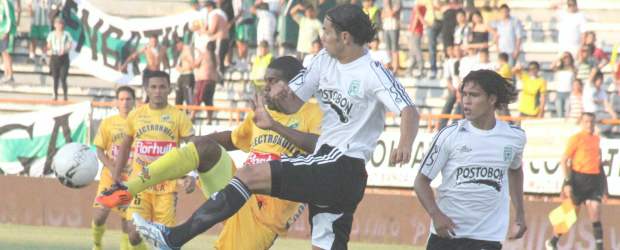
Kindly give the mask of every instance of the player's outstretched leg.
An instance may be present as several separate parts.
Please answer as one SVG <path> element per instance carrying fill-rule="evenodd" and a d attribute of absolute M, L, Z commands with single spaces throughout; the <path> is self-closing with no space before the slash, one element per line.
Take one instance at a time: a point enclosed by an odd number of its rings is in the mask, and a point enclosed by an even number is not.
<path fill-rule="evenodd" d="M 180 247 L 198 235 L 206 231 L 213 226 L 235 214 L 245 203 L 250 197 L 253 191 L 269 195 L 271 187 L 271 170 L 268 163 L 263 163 L 256 166 L 240 168 L 236 176 L 224 188 L 219 191 L 214 193 L 201 207 L 196 210 L 188 220 L 178 226 L 169 228 L 165 227 L 150 227 L 154 230 L 160 230 L 164 238 L 163 242 L 168 246 L 174 249 Z"/>
<path fill-rule="evenodd" d="M 203 136 L 194 139 L 184 147 L 172 150 L 152 163 L 146 168 L 142 175 L 130 178 L 125 184 L 118 184 L 112 189 L 104 193 L 95 200 L 106 207 L 127 206 L 134 195 L 152 186 L 167 180 L 174 180 L 182 177 L 194 170 L 198 170 L 202 185 L 202 190 L 206 198 L 212 192 L 223 188 L 232 177 L 232 160 L 223 147 L 207 137 Z"/>

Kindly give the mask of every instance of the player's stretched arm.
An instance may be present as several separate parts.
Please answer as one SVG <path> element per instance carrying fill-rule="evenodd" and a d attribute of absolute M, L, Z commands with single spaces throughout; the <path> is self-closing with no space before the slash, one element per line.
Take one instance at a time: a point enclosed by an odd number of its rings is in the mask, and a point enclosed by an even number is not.
<path fill-rule="evenodd" d="M 298 130 L 287 127 L 282 124 L 278 122 L 274 122 L 272 127 L 267 128 L 263 128 L 272 130 L 285 137 L 289 141 L 306 152 L 313 152 L 316 146 L 317 140 L 318 142 L 319 135 L 316 134 L 303 132 Z"/>
<path fill-rule="evenodd" d="M 406 106 L 401 112 L 400 134 L 399 143 L 397 149 L 393 151 L 390 157 L 390 164 L 393 165 L 399 163 L 404 163 L 409 162 L 412 150 L 412 145 L 417 135 L 419 127 L 419 114 L 415 106 Z"/>
<path fill-rule="evenodd" d="M 134 139 L 132 136 L 125 136 L 120 146 L 119 154 L 115 160 L 113 169 L 113 177 L 115 181 L 116 182 L 120 183 L 122 180 L 122 171 L 127 164 L 130 152 L 130 149 Z"/>
<path fill-rule="evenodd" d="M 223 147 L 228 151 L 233 151 L 238 149 L 234 144 L 232 138 L 232 132 L 230 131 L 224 131 L 222 132 L 217 132 L 206 135 L 206 136 L 216 142 Z"/>
<path fill-rule="evenodd" d="M 289 141 L 306 152 L 313 152 L 315 148 L 319 135 L 300 131 L 283 125 L 272 118 L 265 108 L 264 99 L 261 95 L 255 95 L 254 99 L 252 102 L 252 106 L 254 113 L 253 121 L 259 128 L 267 130 L 272 130 L 285 137 Z M 303 101 L 294 95 L 293 96 L 299 106 L 303 105 Z"/>
<path fill-rule="evenodd" d="M 527 229 L 524 212 L 523 201 L 523 168 L 519 167 L 518 169 L 511 169 L 508 171 L 509 183 L 510 195 L 511 201 L 516 213 L 515 218 L 515 223 L 517 228 L 512 235 L 510 235 L 509 239 L 518 239 L 523 236 Z"/>

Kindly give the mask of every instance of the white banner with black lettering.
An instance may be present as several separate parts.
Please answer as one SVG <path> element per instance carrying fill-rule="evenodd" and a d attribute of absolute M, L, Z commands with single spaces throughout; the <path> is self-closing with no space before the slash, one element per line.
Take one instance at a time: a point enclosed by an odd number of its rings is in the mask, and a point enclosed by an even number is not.
<path fill-rule="evenodd" d="M 187 42 L 191 40 L 192 33 L 189 28 L 193 25 L 204 25 L 206 17 L 206 12 L 191 11 L 163 17 L 147 18 L 137 18 L 127 19 L 108 15 L 85 0 L 67 0 L 62 10 L 62 16 L 65 21 L 65 28 L 71 35 L 75 44 L 70 52 L 71 64 L 92 75 L 104 80 L 116 83 L 137 85 L 141 84 L 141 73 L 146 64 L 145 58 L 141 57 L 133 63 L 129 64 L 126 70 L 120 70 L 120 65 L 134 52 L 143 48 L 151 36 L 156 36 L 159 42 L 166 50 L 167 60 L 162 62 L 163 70 L 168 71 L 172 74 L 172 79 L 176 79 L 178 74 L 174 69 L 178 60 L 178 54 L 174 50 L 174 41 L 178 36 Z"/>

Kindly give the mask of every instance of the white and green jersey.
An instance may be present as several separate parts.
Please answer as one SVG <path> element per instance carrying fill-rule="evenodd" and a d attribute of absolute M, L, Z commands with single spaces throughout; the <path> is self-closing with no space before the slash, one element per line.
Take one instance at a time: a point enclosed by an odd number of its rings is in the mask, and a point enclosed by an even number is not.
<path fill-rule="evenodd" d="M 433 180 L 440 174 L 442 178 L 436 193 L 436 202 L 440 210 L 456 224 L 455 233 L 455 238 L 464 238 L 491 241 L 503 241 L 507 234 L 509 222 L 509 191 L 508 170 L 513 169 L 519 169 L 522 165 L 522 156 L 526 140 L 525 132 L 520 128 L 498 120 L 493 128 L 489 130 L 481 130 L 473 126 L 470 121 L 463 119 L 454 124 L 443 129 L 436 134 L 421 164 L 419 173 Z M 435 227 L 431 224 L 430 232 L 436 234 Z"/>
<path fill-rule="evenodd" d="M 6 0 L 0 0 L 0 34 L 7 34 L 5 33 L 15 34 L 16 30 L 16 22 L 14 8 L 12 1 Z"/>
<path fill-rule="evenodd" d="M 355 158 L 369 160 L 376 146 L 380 135 L 384 131 L 385 121 L 385 115 L 388 110 L 398 115 L 406 106 L 414 106 L 413 102 L 399 81 L 379 62 L 374 61 L 368 53 L 349 63 L 343 64 L 328 54 L 325 49 L 316 55 L 310 65 L 290 81 L 289 85 L 298 97 L 305 101 L 315 96 L 319 102 L 323 115 L 321 130 L 316 149 L 325 144 L 338 148 L 345 155 Z"/>

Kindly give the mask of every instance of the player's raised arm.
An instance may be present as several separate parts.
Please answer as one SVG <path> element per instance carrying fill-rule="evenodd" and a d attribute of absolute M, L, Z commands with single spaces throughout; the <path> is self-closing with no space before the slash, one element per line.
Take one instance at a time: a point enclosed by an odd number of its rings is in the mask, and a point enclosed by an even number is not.
<path fill-rule="evenodd" d="M 259 128 L 264 129 L 272 130 L 285 137 L 289 141 L 302 149 L 306 152 L 314 152 L 319 135 L 315 133 L 309 133 L 290 128 L 274 120 L 265 108 L 264 96 L 256 94 L 252 102 L 252 106 L 254 113 L 253 121 Z M 290 97 L 296 99 L 299 106 L 303 105 L 303 102 L 297 97 L 294 94 L 290 93 Z M 317 117 L 319 124 L 322 117 Z M 320 116 L 320 113 L 314 115 Z M 279 85 L 285 86 L 284 83 Z"/>

